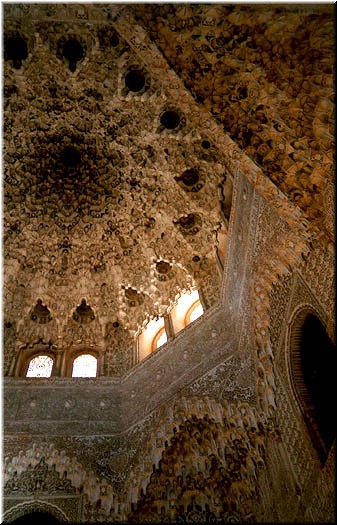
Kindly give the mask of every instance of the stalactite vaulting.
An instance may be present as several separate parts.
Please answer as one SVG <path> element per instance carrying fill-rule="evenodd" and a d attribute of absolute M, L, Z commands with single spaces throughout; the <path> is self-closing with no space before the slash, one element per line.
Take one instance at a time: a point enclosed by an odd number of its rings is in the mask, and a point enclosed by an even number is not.
<path fill-rule="evenodd" d="M 10 3 L 3 4 L 3 365 L 4 449 L 3 522 L 15 524 L 30 517 L 64 523 L 335 523 L 335 432 L 331 424 L 335 379 L 335 105 L 335 18 L 331 4 L 111 3 Z"/>

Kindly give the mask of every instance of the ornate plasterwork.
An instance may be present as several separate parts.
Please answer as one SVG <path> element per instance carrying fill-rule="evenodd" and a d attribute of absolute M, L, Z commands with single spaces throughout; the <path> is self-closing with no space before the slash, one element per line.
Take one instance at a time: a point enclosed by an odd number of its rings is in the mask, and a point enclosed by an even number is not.
<path fill-rule="evenodd" d="M 225 154 L 220 146 L 206 141 L 198 108 L 193 99 L 185 95 L 183 85 L 174 93 L 166 76 L 166 62 L 157 58 L 152 68 L 144 59 L 146 48 L 140 48 L 132 38 L 128 24 L 114 20 L 114 28 L 107 22 L 112 12 L 83 6 L 84 19 L 70 9 L 66 12 L 67 24 L 54 22 L 51 30 L 50 17 L 63 16 L 63 6 L 52 9 L 48 6 L 28 9 L 7 6 L 4 32 L 9 35 L 20 28 L 22 39 L 28 38 L 28 55 L 17 70 L 10 59 L 4 62 L 5 107 L 4 112 L 5 146 L 4 160 L 5 260 L 6 312 L 10 318 L 18 314 L 15 304 L 18 286 L 23 290 L 20 308 L 27 312 L 39 297 L 53 313 L 61 334 L 68 329 L 68 318 L 84 296 L 102 322 L 119 321 L 132 335 L 147 317 L 164 313 L 179 291 L 196 284 L 205 297 L 205 307 L 213 306 L 219 298 L 219 277 L 216 271 L 216 233 L 220 228 L 227 233 L 221 210 L 230 207 L 230 189 L 226 189 L 224 174 Z M 75 71 L 70 71 L 61 51 L 64 42 L 77 39 L 85 56 L 77 63 Z M 142 92 L 125 91 L 125 76 L 137 66 L 146 81 Z M 153 278 L 152 265 L 161 258 L 169 262 L 172 274 L 168 280 Z M 171 130 L 160 124 L 161 115 L 169 109 L 181 113 L 179 128 Z M 187 170 L 198 170 L 202 187 L 182 183 Z M 131 287 L 144 301 L 135 308 L 124 292 Z M 100 338 L 105 334 L 95 333 L 93 337 Z"/>
<path fill-rule="evenodd" d="M 334 39 L 333 17 L 330 7 L 278 8 L 262 6 L 222 6 L 196 5 L 185 7 L 170 5 L 157 5 L 150 8 L 139 5 L 135 8 L 128 8 L 131 13 L 135 12 L 169 62 L 182 78 L 197 101 L 211 112 L 223 124 L 226 131 L 288 197 L 317 221 L 317 225 L 329 238 L 333 219 L 328 225 L 325 220 L 331 216 L 332 208 L 324 209 L 325 191 L 333 180 L 334 110 L 334 85 L 331 61 Z"/>
<path fill-rule="evenodd" d="M 54 436 L 50 445 L 42 441 L 26 447 L 24 438 L 20 440 L 21 451 L 15 454 L 11 453 L 11 440 L 6 438 L 5 480 L 5 496 L 11 500 L 33 494 L 40 499 L 47 495 L 50 502 L 56 495 L 73 496 L 85 495 L 85 502 L 82 518 L 89 522 L 99 519 L 104 522 L 111 520 L 122 521 L 128 517 L 134 519 L 135 503 L 139 506 L 138 515 L 142 514 L 142 492 L 150 495 L 150 488 L 154 483 L 153 471 L 157 471 L 166 458 L 166 451 L 178 439 L 186 454 L 189 448 L 194 459 L 190 464 L 198 463 L 199 476 L 208 477 L 210 468 L 221 474 L 220 464 L 226 461 L 227 480 L 229 513 L 239 512 L 238 506 L 243 497 L 246 501 L 250 492 L 247 476 L 257 480 L 260 470 L 265 467 L 264 457 L 268 436 L 276 436 L 270 423 L 261 423 L 253 407 L 247 403 L 230 403 L 220 404 L 208 397 L 179 398 L 157 411 L 123 435 L 114 437 Z M 254 503 L 247 502 L 250 512 L 258 510 Z M 172 499 L 172 505 L 179 514 L 179 502 Z M 186 494 L 186 505 L 194 504 L 191 498 Z M 181 465 L 184 484 L 187 473 Z M 217 463 L 212 462 L 213 457 L 218 459 Z M 75 522 L 81 521 L 77 515 Z M 179 477 L 179 471 L 174 474 Z M 210 493 L 212 501 L 214 496 Z"/>
<path fill-rule="evenodd" d="M 275 316 L 283 315 L 294 272 L 301 272 L 331 320 L 332 310 L 332 249 L 323 245 L 331 235 L 332 200 L 331 66 L 332 18 L 324 7 L 267 9 L 243 6 L 184 6 L 62 5 L 15 5 L 10 6 L 5 28 L 27 36 L 28 56 L 18 68 L 8 60 L 5 64 L 5 245 L 5 370 L 19 348 L 57 344 L 60 351 L 88 345 L 104 352 L 104 374 L 114 377 L 72 382 L 58 378 L 39 382 L 20 380 L 6 382 L 5 408 L 10 432 L 5 441 L 11 459 L 31 448 L 32 434 L 55 435 L 57 448 L 78 459 L 90 478 L 83 518 L 89 521 L 123 520 L 136 507 L 142 515 L 161 517 L 161 507 L 155 503 L 145 512 L 139 487 L 167 494 L 150 475 L 168 457 L 172 438 L 192 415 L 192 428 L 202 420 L 213 429 L 209 413 L 221 427 L 224 417 L 232 420 L 233 433 L 247 437 L 243 414 L 248 415 L 248 426 L 261 423 L 259 445 L 262 451 L 269 436 L 276 441 L 278 424 L 300 491 L 290 495 L 286 516 L 293 518 L 302 487 L 309 489 L 297 514 L 301 520 L 319 465 L 312 461 L 308 440 L 287 389 L 275 372 L 275 346 L 282 330 Z M 201 327 L 198 321 L 163 349 L 134 368 L 133 335 L 146 316 L 164 313 L 180 291 L 197 284 L 207 311 Z M 214 497 L 212 511 L 196 509 L 186 495 L 183 518 L 237 520 L 283 518 L 275 501 L 284 490 L 284 460 L 276 443 L 263 458 L 258 490 L 263 502 L 244 516 L 234 509 L 236 498 L 245 500 L 245 486 L 237 485 L 232 509 L 221 514 Z M 62 54 L 62 45 L 70 38 L 78 39 L 85 53 L 73 69 Z M 126 89 L 124 78 L 135 68 L 145 77 L 144 87 L 138 92 Z M 46 323 L 31 318 L 40 299 L 52 318 Z M 325 515 L 321 506 L 328 500 L 325 493 L 312 499 L 319 510 L 306 510 L 310 518 Z M 167 110 L 179 116 L 179 126 L 167 130 L 161 118 Z M 226 252 L 218 265 L 219 231 L 228 238 Z M 276 464 L 274 482 L 281 481 L 277 497 L 270 488 L 269 473 Z M 84 299 L 90 307 L 89 316 L 73 318 Z M 297 29 L 302 41 L 297 47 L 293 36 Z M 224 286 L 220 286 L 222 265 L 225 269 Z M 118 498 L 112 498 L 109 486 L 118 492 Z M 279 70 L 272 64 L 282 57 Z M 318 491 L 327 484 L 319 479 Z M 221 309 L 209 311 L 221 301 Z M 189 439 L 185 451 L 191 453 Z"/>
<path fill-rule="evenodd" d="M 43 499 L 34 499 L 34 501 L 21 501 L 14 498 L 13 499 L 5 500 L 5 510 L 4 514 L 5 522 L 10 522 L 33 512 L 43 512 L 57 519 L 61 523 L 68 523 L 69 521 L 68 515 L 60 507 L 60 503 L 63 504 L 62 507 L 69 507 L 66 501 L 57 501 L 57 506 L 51 498 Z M 75 520 L 78 516 L 77 512 L 73 513 L 72 512 L 74 505 L 70 505 L 70 510 L 69 515 Z M 68 502 L 69 504 L 69 497 Z"/>

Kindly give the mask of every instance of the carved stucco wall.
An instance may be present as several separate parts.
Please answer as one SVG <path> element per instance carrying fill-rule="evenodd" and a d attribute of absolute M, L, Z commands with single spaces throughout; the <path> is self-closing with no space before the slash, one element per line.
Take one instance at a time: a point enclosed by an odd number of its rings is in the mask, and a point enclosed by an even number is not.
<path fill-rule="evenodd" d="M 241 185 L 239 177 L 234 190 L 234 206 L 230 229 L 232 235 L 238 235 L 236 228 L 250 236 L 242 225 L 245 214 L 239 213 L 244 202 L 254 231 L 248 242 L 230 244 L 227 265 L 235 259 L 238 279 L 249 292 L 230 292 L 239 282 L 229 276 L 226 265 L 222 307 L 211 310 L 201 319 L 183 331 L 170 343 L 141 363 L 121 380 L 109 378 L 74 380 L 55 378 L 39 381 L 19 379 L 15 385 L 8 377 L 5 392 L 6 454 L 10 458 L 29 447 L 34 436 L 43 433 L 71 458 L 76 457 L 87 471 L 93 470 L 99 479 L 105 479 L 111 490 L 119 492 L 115 501 L 109 496 L 100 504 L 100 491 L 93 489 L 92 504 L 84 502 L 82 518 L 92 521 L 99 515 L 103 521 L 112 516 L 117 520 L 129 515 L 130 520 L 158 516 L 182 516 L 201 519 L 212 516 L 219 520 L 291 520 L 303 515 L 308 494 L 314 494 L 321 507 L 325 508 L 331 494 L 331 483 L 327 483 L 324 490 L 315 489 L 317 473 L 320 467 L 286 377 L 284 334 L 289 316 L 299 304 L 309 303 L 319 310 L 325 319 L 332 318 L 331 303 L 332 286 L 322 297 L 325 307 L 319 305 L 319 295 L 311 293 L 312 281 L 305 283 L 299 273 L 285 273 L 275 281 L 269 295 L 268 325 L 273 351 L 273 369 L 276 395 L 271 418 L 265 419 L 269 408 L 255 405 L 256 396 L 262 393 L 254 388 L 254 368 L 259 366 L 252 324 L 244 322 L 251 317 L 254 303 L 247 299 L 252 292 L 250 265 L 246 264 L 247 258 L 251 258 L 253 269 L 257 250 L 260 257 L 268 252 L 270 240 L 279 230 L 284 221 L 272 221 L 263 200 L 249 185 Z M 262 425 L 261 446 L 264 451 L 262 469 L 256 488 L 259 498 L 240 495 L 238 502 L 233 494 L 245 493 L 245 483 L 234 486 L 227 504 L 218 508 L 214 503 L 215 494 L 202 502 L 196 497 L 195 480 L 180 481 L 186 504 L 184 509 L 176 505 L 173 494 L 171 507 L 167 507 L 168 488 L 174 480 L 165 481 L 168 472 L 159 470 L 155 483 L 151 474 L 168 447 L 174 434 L 180 443 L 179 424 L 185 424 L 194 412 L 197 421 L 210 414 L 221 424 L 231 415 L 234 433 L 247 427 L 241 414 L 248 410 L 250 425 L 254 420 Z M 227 464 L 216 455 L 216 472 Z M 321 475 L 323 480 L 331 468 L 331 458 Z M 194 492 L 188 492 L 186 482 L 194 485 Z M 302 260 L 301 273 L 305 272 L 308 263 Z M 196 455 L 202 464 L 204 454 L 200 451 Z M 314 511 L 305 510 L 309 521 Z M 211 478 L 206 468 L 202 478 Z M 234 474 L 227 483 L 235 483 Z M 275 496 L 270 500 L 271 486 Z M 161 496 L 153 499 L 157 490 Z M 235 336 L 239 327 L 240 337 Z M 135 488 L 129 493 L 130 484 Z M 233 300 L 235 308 L 230 307 Z"/>

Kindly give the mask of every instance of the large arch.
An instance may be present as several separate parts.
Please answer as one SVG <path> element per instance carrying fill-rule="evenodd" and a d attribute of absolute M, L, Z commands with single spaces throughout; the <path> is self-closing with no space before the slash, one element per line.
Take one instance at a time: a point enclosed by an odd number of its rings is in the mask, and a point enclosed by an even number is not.
<path fill-rule="evenodd" d="M 324 465 L 336 434 L 335 422 L 332 416 L 336 410 L 335 374 L 336 366 L 336 349 L 328 334 L 325 324 L 316 310 L 311 305 L 301 305 L 292 315 L 288 333 L 288 350 L 287 354 L 289 379 L 296 399 L 309 433 L 313 446 L 317 450 L 320 460 Z"/>
<path fill-rule="evenodd" d="M 56 525 L 58 523 L 68 523 L 71 521 L 64 512 L 64 511 L 54 504 L 37 499 L 33 501 L 28 501 L 17 504 L 4 513 L 4 523 L 11 523 L 21 525 L 32 523 L 43 523 L 52 525 Z"/>

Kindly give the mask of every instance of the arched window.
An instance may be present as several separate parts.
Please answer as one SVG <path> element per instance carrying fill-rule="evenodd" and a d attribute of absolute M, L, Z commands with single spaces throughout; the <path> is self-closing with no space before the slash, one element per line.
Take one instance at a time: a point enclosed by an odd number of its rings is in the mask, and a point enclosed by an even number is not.
<path fill-rule="evenodd" d="M 186 326 L 197 319 L 198 318 L 202 316 L 204 312 L 204 311 L 199 299 L 190 307 L 186 314 L 185 318 L 185 322 Z"/>
<path fill-rule="evenodd" d="M 335 347 L 326 332 L 324 327 L 318 317 L 311 312 L 302 312 L 294 324 L 291 339 L 291 352 L 290 359 L 292 382 L 314 446 L 318 452 L 320 459 L 324 464 L 336 434 L 335 424 L 336 402 L 336 352 Z"/>
<path fill-rule="evenodd" d="M 26 377 L 36 377 L 34 378 L 43 377 L 50 377 L 51 375 L 54 361 L 50 356 L 46 355 L 39 355 L 34 357 L 30 360 L 26 374 Z"/>
<path fill-rule="evenodd" d="M 177 333 L 180 331 L 203 314 L 203 308 L 200 301 L 199 295 L 197 289 L 190 291 L 188 291 L 180 295 L 175 305 L 172 309 L 170 313 L 172 321 L 174 332 Z"/>
<path fill-rule="evenodd" d="M 166 328 L 161 328 L 157 333 L 154 338 L 152 345 L 152 349 L 153 351 L 155 350 L 167 342 L 167 335 L 165 329 Z"/>
<path fill-rule="evenodd" d="M 138 361 L 142 360 L 153 352 L 167 341 L 167 336 L 165 328 L 165 322 L 163 317 L 158 318 L 150 320 L 142 330 L 138 336 Z"/>
<path fill-rule="evenodd" d="M 90 354 L 81 354 L 75 358 L 73 362 L 72 373 L 72 377 L 96 377 L 97 373 L 97 358 Z"/>

